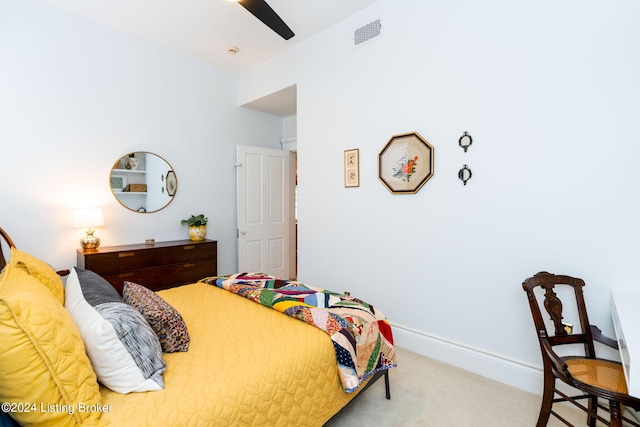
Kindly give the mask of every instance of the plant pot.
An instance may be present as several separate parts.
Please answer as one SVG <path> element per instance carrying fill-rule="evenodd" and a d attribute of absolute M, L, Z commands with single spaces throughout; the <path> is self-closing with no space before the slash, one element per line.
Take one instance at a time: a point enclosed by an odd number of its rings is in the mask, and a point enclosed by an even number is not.
<path fill-rule="evenodd" d="M 206 226 L 190 226 L 189 228 L 189 232 L 190 240 L 193 241 L 202 241 L 205 239 L 206 233 Z"/>

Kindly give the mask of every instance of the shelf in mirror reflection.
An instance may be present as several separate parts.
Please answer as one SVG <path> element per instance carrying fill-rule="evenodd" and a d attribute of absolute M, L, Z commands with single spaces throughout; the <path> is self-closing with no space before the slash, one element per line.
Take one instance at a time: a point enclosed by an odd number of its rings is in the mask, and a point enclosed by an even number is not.
<path fill-rule="evenodd" d="M 121 169 L 112 169 L 112 173 L 122 173 L 141 174 L 146 174 L 146 170 L 139 170 Z"/>

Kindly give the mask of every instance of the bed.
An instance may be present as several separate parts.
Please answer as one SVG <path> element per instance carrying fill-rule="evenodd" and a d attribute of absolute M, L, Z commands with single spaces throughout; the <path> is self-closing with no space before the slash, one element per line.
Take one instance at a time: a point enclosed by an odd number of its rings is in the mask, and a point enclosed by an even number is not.
<path fill-rule="evenodd" d="M 207 278 L 199 282 L 157 292 L 151 296 L 170 308 L 185 327 L 177 339 L 187 339 L 188 348 L 178 349 L 180 342 L 167 352 L 160 334 L 151 346 L 161 346 L 161 360 L 144 356 L 145 368 L 151 374 L 119 391 L 117 381 L 111 386 L 110 377 L 102 372 L 111 370 L 129 355 L 117 356 L 122 348 L 95 347 L 94 338 L 84 335 L 99 329 L 85 314 L 96 317 L 96 307 L 127 306 L 106 290 L 113 302 L 93 306 L 88 296 L 74 306 L 74 295 L 86 295 L 105 285 L 91 272 L 72 268 L 63 291 L 52 269 L 41 261 L 17 250 L 7 235 L 0 230 L 12 252 L 8 260 L 0 253 L 0 341 L 12 348 L 0 355 L 0 395 L 4 422 L 9 422 L 6 413 L 24 425 L 70 425 L 120 426 L 127 425 L 181 426 L 207 426 L 270 425 L 321 426 L 376 380 L 383 377 L 389 399 L 388 371 L 396 365 L 390 328 L 382 313 L 360 300 L 291 282 L 254 274 Z M 348 352 L 359 352 L 351 369 L 343 359 Z M 336 301 L 342 317 L 334 317 Z M 358 330 L 354 336 L 346 333 L 350 327 Z M 125 383 L 138 375 L 126 375 Z"/>

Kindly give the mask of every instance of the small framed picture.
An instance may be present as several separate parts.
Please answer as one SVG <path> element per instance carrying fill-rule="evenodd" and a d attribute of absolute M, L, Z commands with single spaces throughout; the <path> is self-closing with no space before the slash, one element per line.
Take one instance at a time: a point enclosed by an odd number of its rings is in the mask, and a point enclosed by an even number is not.
<path fill-rule="evenodd" d="M 127 176 L 125 175 L 111 175 L 110 180 L 111 184 L 111 188 L 114 193 L 117 192 L 122 192 L 127 186 Z"/>
<path fill-rule="evenodd" d="M 359 187 L 359 149 L 344 150 L 344 184 L 346 188 L 353 187 Z"/>

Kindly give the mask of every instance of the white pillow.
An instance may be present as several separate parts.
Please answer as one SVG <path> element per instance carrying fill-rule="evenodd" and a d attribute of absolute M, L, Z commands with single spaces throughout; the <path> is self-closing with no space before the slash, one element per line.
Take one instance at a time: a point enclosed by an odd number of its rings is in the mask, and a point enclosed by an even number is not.
<path fill-rule="evenodd" d="M 163 373 L 166 369 L 166 364 L 163 358 L 160 344 L 154 331 L 139 312 L 124 302 L 116 290 L 104 279 L 92 271 L 73 268 L 67 279 L 65 294 L 65 307 L 71 315 L 81 334 L 91 363 L 100 383 L 112 390 L 121 393 L 153 391 L 164 389 Z"/>

